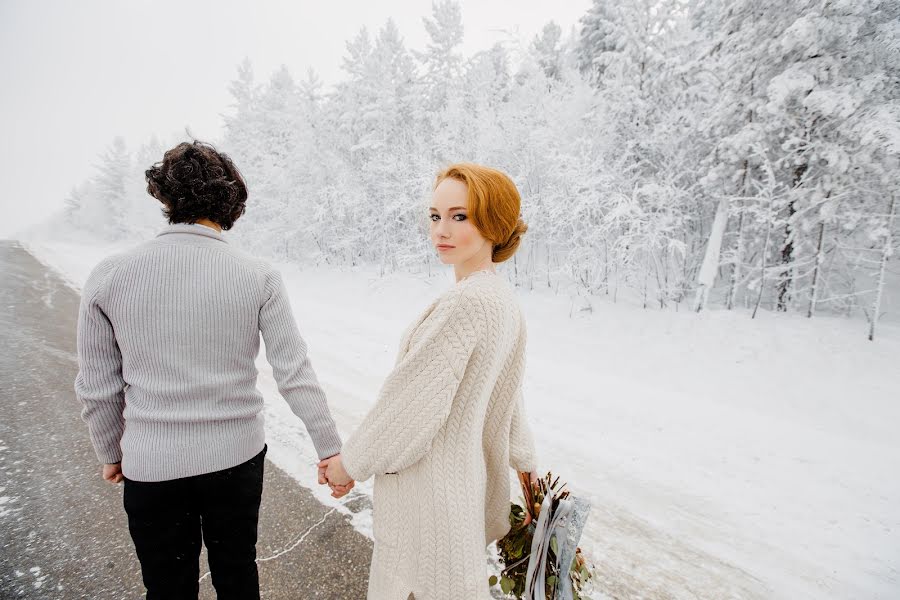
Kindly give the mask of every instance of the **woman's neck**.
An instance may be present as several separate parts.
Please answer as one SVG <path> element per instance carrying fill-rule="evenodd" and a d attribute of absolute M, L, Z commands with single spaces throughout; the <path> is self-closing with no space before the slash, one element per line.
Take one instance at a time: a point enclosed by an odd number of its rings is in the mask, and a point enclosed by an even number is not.
<path fill-rule="evenodd" d="M 472 274 L 479 271 L 483 271 L 496 272 L 494 264 L 490 258 L 486 260 L 482 259 L 469 264 L 464 263 L 455 265 L 454 266 L 456 282 L 458 282 Z"/>

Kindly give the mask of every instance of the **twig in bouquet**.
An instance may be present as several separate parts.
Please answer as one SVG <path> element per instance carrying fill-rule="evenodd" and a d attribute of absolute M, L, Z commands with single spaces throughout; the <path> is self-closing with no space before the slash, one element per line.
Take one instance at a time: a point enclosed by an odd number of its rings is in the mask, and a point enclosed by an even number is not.
<path fill-rule="evenodd" d="M 523 492 L 526 508 L 532 520 L 536 518 L 534 507 L 534 495 L 530 477 L 531 477 L 530 473 L 519 472 L 519 479 Z"/>
<path fill-rule="evenodd" d="M 513 563 L 509 565 L 504 569 L 502 570 L 502 574 L 506 575 L 511 571 L 520 565 L 528 561 L 531 555 L 527 554 L 525 556 Z"/>

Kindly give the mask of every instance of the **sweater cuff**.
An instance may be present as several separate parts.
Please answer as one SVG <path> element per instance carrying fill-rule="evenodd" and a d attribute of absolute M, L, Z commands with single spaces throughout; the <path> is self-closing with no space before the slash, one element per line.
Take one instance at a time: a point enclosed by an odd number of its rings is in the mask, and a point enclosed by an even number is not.
<path fill-rule="evenodd" d="M 529 443 L 526 447 L 522 448 L 513 446 L 511 448 L 509 466 L 517 471 L 529 473 L 537 470 L 537 464 L 536 455 Z"/>
<path fill-rule="evenodd" d="M 341 461 L 346 472 L 355 481 L 364 481 L 371 476 L 363 472 L 362 467 L 358 463 L 357 457 L 353 453 L 352 448 L 348 453 L 346 448 L 341 454 Z"/>
<path fill-rule="evenodd" d="M 120 447 L 114 447 L 116 448 L 100 449 L 95 447 L 95 452 L 101 464 L 114 464 L 122 462 L 122 452 Z"/>
<path fill-rule="evenodd" d="M 318 458 L 322 460 L 341 453 L 342 447 L 342 441 L 335 427 L 331 427 L 327 430 L 318 432 L 314 435 L 311 435 L 312 439 Z"/>

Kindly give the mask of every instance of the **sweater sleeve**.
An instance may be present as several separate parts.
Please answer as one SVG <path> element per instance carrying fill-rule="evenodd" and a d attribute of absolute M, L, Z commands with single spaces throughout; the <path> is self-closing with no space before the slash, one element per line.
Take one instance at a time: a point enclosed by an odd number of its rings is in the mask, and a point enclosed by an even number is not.
<path fill-rule="evenodd" d="M 126 386 L 122 373 L 122 359 L 113 326 L 102 307 L 103 291 L 107 277 L 115 263 L 108 259 L 99 264 L 90 274 L 82 292 L 77 325 L 76 342 L 79 369 L 74 384 L 76 396 L 83 405 L 81 416 L 88 426 L 90 439 L 100 463 L 113 464 L 121 461 L 122 455 L 120 443 L 125 427 L 124 413 L 125 401 L 124 391 Z"/>
<path fill-rule="evenodd" d="M 323 459 L 339 453 L 341 449 L 341 440 L 327 402 L 326 396 L 318 381 L 307 352 L 307 346 L 300 334 L 293 316 L 284 282 L 279 272 L 273 269 L 266 274 L 265 292 L 266 298 L 260 310 L 259 325 L 265 344 L 266 357 L 271 366 L 281 394 L 292 410 L 303 422 L 311 438 L 319 458 Z"/>
<path fill-rule="evenodd" d="M 430 449 L 434 438 L 447 420 L 455 395 L 480 336 L 480 312 L 476 301 L 467 294 L 464 287 L 449 292 L 414 331 L 411 337 L 412 344 L 383 383 L 374 406 L 345 444 L 341 454 L 344 467 L 354 480 L 363 481 L 376 474 L 401 470 L 420 460 Z"/>
<path fill-rule="evenodd" d="M 524 406 L 521 385 L 516 392 L 510 430 L 509 459 L 510 467 L 518 471 L 529 472 L 536 470 L 536 453 L 531 429 L 528 423 Z"/>
<path fill-rule="evenodd" d="M 533 437 L 527 418 L 524 406 L 524 399 L 522 389 L 526 357 L 525 351 L 526 347 L 527 333 L 523 319 L 521 332 L 515 350 L 516 356 L 515 361 L 516 367 L 508 382 L 513 386 L 513 403 L 509 444 L 509 466 L 517 471 L 530 472 L 536 469 L 536 454 Z"/>

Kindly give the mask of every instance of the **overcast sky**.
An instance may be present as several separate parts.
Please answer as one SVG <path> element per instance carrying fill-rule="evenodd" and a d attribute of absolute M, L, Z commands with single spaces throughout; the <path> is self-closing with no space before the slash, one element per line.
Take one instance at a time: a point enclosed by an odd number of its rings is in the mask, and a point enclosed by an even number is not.
<path fill-rule="evenodd" d="M 3 184 L 0 238 L 11 236 L 20 227 L 38 221 L 60 207 L 70 188 L 90 176 L 99 156 L 116 135 L 122 135 L 132 150 L 155 134 L 166 137 L 189 128 L 197 138 L 214 141 L 221 137 L 221 115 L 229 110 L 228 85 L 245 55 L 252 61 L 257 80 L 264 80 L 282 63 L 299 79 L 312 66 L 327 84 L 340 79 L 344 45 L 363 25 L 374 33 L 392 16 L 409 48 L 423 49 L 427 37 L 421 19 L 431 14 L 430 0 L 307 1 L 155 0 L 86 0 L 68 1 L 0 0 L 0 174 Z M 568 31 L 592 3 L 588 0 L 462 0 L 465 31 L 464 54 L 470 55 L 513 33 L 530 38 L 552 19 Z"/>

